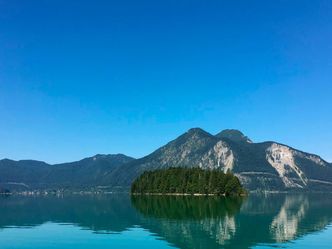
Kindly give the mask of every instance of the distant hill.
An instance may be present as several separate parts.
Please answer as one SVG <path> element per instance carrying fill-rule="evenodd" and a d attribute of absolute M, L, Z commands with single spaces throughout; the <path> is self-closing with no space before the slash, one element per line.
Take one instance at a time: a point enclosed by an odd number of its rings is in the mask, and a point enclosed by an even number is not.
<path fill-rule="evenodd" d="M 241 132 L 237 130 L 225 130 L 213 135 L 199 128 L 193 128 L 145 157 L 136 159 L 121 154 L 115 155 L 98 155 L 75 162 L 55 165 L 50 165 L 43 162 L 30 160 L 16 161 L 5 159 L 0 161 L 0 187 L 19 190 L 30 189 L 60 188 L 79 189 L 95 187 L 106 188 L 113 188 L 118 187 L 128 189 L 135 178 L 146 171 L 174 167 L 199 167 L 205 169 L 218 169 L 224 171 L 230 170 L 238 177 L 245 188 L 251 190 L 262 190 L 281 191 L 285 190 L 324 191 L 332 191 L 332 165 L 316 155 L 303 152 L 283 144 L 272 142 L 255 143 Z"/>
<path fill-rule="evenodd" d="M 117 154 L 115 155 L 97 155 L 74 162 L 52 165 L 40 161 L 28 160 L 15 161 L 7 159 L 0 160 L 0 186 L 16 190 L 47 189 L 56 188 L 82 189 L 99 186 L 100 181 L 118 166 L 134 160 L 134 158 L 126 156 L 122 154 Z"/>

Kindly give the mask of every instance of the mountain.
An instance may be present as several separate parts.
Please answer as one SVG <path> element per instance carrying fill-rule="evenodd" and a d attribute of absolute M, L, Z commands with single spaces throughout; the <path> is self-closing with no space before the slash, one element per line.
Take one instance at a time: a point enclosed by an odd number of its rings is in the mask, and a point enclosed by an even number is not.
<path fill-rule="evenodd" d="M 206 169 L 219 169 L 225 172 L 229 170 L 239 177 L 242 184 L 249 190 L 265 190 L 276 191 L 293 190 L 316 191 L 332 191 L 332 165 L 316 155 L 303 152 L 283 144 L 272 141 L 268 142 L 256 143 L 251 140 L 240 131 L 229 129 L 213 135 L 199 128 L 193 128 L 145 157 L 136 159 L 121 154 L 113 155 L 98 155 L 75 162 L 53 165 L 31 160 L 15 161 L 5 159 L 0 161 L 0 187 L 11 189 L 33 189 L 60 188 L 87 189 L 92 187 L 107 188 L 129 188 L 134 179 L 145 171 L 173 167 L 200 167 Z"/>
<path fill-rule="evenodd" d="M 101 155 L 99 154 L 92 157 L 86 158 L 75 162 L 52 165 L 43 162 L 31 160 L 25 160 L 17 161 L 6 159 L 0 161 L 0 186 L 17 190 L 41 189 L 58 188 L 74 188 L 78 189 L 98 186 L 101 179 L 108 174 L 118 166 L 129 162 L 135 159 L 122 154 L 110 155 Z"/>
<path fill-rule="evenodd" d="M 236 130 L 225 130 L 215 135 L 213 135 L 199 128 L 194 128 L 185 133 L 149 155 L 118 167 L 109 175 L 106 177 L 106 181 L 119 186 L 129 186 L 134 179 L 144 171 L 172 167 L 200 167 L 206 169 L 213 169 L 218 168 L 224 171 L 230 170 L 238 176 L 245 187 L 250 190 L 268 190 L 272 191 L 291 190 L 316 190 L 328 191 L 332 190 L 332 165 L 328 163 L 318 156 L 300 151 L 276 142 L 271 142 L 255 143 L 252 141 L 241 132 Z"/>

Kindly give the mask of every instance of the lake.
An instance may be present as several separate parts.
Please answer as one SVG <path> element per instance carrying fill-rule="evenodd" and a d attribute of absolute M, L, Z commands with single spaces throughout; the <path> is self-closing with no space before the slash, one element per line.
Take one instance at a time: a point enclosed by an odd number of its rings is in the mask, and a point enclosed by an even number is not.
<path fill-rule="evenodd" d="M 255 248 L 259 249 L 280 247 L 285 248 L 331 248 L 332 242 L 332 194 L 295 194 L 251 195 L 245 198 L 204 197 L 136 196 L 132 197 L 126 194 L 113 194 L 111 195 L 74 195 L 58 197 L 54 196 L 25 197 L 19 196 L 0 197 L 0 249 L 35 249 L 42 248 L 67 249 L 78 248 L 82 249 L 89 248 L 93 249 L 100 248 L 182 248 L 186 249 L 197 248 Z"/>

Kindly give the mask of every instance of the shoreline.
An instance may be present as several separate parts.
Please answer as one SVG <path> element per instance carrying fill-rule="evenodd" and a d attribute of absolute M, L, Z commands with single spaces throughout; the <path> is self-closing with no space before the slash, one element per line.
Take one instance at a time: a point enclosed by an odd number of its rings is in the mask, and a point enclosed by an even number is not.
<path fill-rule="evenodd" d="M 188 193 L 129 193 L 132 195 L 144 195 L 161 196 L 215 196 L 226 197 L 227 195 L 225 194 L 220 195 L 218 194 L 211 194 L 193 193 L 194 194 Z M 234 197 L 235 196 L 248 196 L 248 194 L 242 194 L 238 195 L 228 195 Z"/>
<path fill-rule="evenodd" d="M 124 194 L 134 195 L 169 196 L 226 196 L 228 195 L 222 194 L 223 195 L 215 194 L 189 193 L 133 193 L 127 190 L 128 191 L 76 191 L 78 190 L 72 191 L 68 190 L 64 191 L 50 191 L 35 190 L 31 191 L 27 191 L 17 192 L 16 191 L 8 193 L 0 193 L 0 196 L 53 196 L 76 195 L 101 195 Z M 256 195 L 291 194 L 332 194 L 332 191 L 260 191 L 254 190 L 256 191 L 249 191 L 245 194 L 235 195 L 229 195 L 232 196 L 241 196 Z"/>

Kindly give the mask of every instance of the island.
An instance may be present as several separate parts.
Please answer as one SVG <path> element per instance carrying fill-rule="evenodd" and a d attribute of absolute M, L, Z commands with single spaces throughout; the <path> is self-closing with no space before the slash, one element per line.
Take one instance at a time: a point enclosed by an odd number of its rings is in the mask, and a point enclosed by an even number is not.
<path fill-rule="evenodd" d="M 174 168 L 161 169 L 145 172 L 134 181 L 131 186 L 131 194 L 143 194 L 166 195 L 223 195 L 225 196 L 246 195 L 246 191 L 242 186 L 238 178 L 228 170 L 227 174 L 220 170 L 215 169 L 213 170 L 205 170 L 197 167 L 192 168 L 172 167 Z"/>

